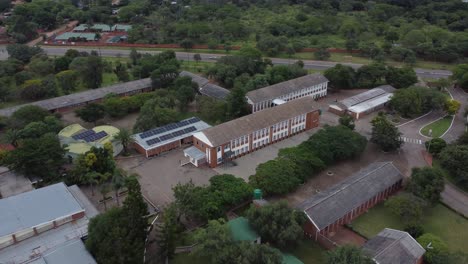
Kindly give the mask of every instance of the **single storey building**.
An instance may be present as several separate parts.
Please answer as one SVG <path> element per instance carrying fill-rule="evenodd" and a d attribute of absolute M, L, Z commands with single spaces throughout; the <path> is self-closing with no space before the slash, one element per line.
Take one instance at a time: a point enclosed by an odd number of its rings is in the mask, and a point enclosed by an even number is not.
<path fill-rule="evenodd" d="M 155 128 L 132 136 L 134 140 L 134 146 L 138 152 L 148 157 L 154 156 L 170 150 L 178 148 L 184 145 L 192 143 L 192 136 L 194 133 L 210 127 L 208 124 L 196 117 L 191 117 L 193 118 L 186 119 L 176 123 L 172 123 L 164 126 Z"/>
<path fill-rule="evenodd" d="M 199 93 L 205 96 L 211 97 L 216 99 L 223 100 L 227 98 L 227 97 L 230 93 L 230 91 L 224 88 L 212 83 L 210 83 L 208 79 L 196 74 L 190 72 L 184 71 L 180 72 L 180 76 L 184 77 L 184 76 L 192 78 L 192 81 L 198 84 L 199 88 Z"/>
<path fill-rule="evenodd" d="M 210 167 L 215 167 L 227 160 L 231 160 L 250 153 L 270 144 L 280 141 L 291 136 L 319 126 L 319 111 L 315 106 L 315 100 L 311 97 L 305 97 L 281 105 L 277 107 L 268 109 L 261 111 L 194 133 L 193 138 L 194 148 L 190 148 L 192 155 L 196 155 L 199 159 L 204 159 Z M 194 158 L 186 153 L 192 162 Z"/>
<path fill-rule="evenodd" d="M 331 247 L 335 243 L 328 238 L 329 233 L 334 232 L 357 217 L 401 188 L 403 176 L 399 170 L 390 162 L 375 162 L 337 184 L 311 197 L 299 205 L 298 208 L 304 211 L 309 221 L 304 225 L 304 230 L 306 234 L 326 247 Z"/>
<path fill-rule="evenodd" d="M 311 74 L 262 88 L 248 92 L 246 95 L 247 101 L 250 106 L 253 113 L 273 106 L 282 104 L 288 101 L 304 97 L 309 96 L 315 99 L 326 96 L 327 95 L 328 79 L 321 74 Z"/>
<path fill-rule="evenodd" d="M 362 248 L 367 255 L 371 256 L 375 263 L 382 264 L 393 264 L 397 263 L 402 264 L 423 264 L 423 256 L 426 250 L 408 233 L 403 231 L 387 228 L 386 228 L 365 243 Z"/>
<path fill-rule="evenodd" d="M 367 114 L 371 113 L 377 110 L 381 109 L 386 106 L 394 92 L 395 88 L 389 85 L 384 85 L 369 90 L 354 96 L 345 99 L 329 105 L 329 111 L 338 115 L 343 115 L 347 114 L 351 115 L 354 119 L 358 119 L 362 117 Z"/>

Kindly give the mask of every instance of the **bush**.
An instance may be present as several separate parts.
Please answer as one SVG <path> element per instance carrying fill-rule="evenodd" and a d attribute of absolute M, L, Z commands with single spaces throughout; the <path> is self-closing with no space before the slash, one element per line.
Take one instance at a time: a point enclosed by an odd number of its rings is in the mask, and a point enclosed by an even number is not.
<path fill-rule="evenodd" d="M 447 144 L 445 140 L 441 138 L 434 138 L 430 140 L 425 142 L 425 147 L 428 152 L 433 155 L 436 156 L 447 146 Z"/>
<path fill-rule="evenodd" d="M 433 260 L 439 256 L 444 255 L 448 253 L 448 248 L 446 244 L 438 237 L 432 234 L 428 233 L 427 233 L 417 238 L 418 243 L 427 251 L 424 255 L 424 260 L 429 264 L 433 264 Z"/>
<path fill-rule="evenodd" d="M 404 223 L 413 225 L 421 222 L 423 212 L 423 208 L 425 204 L 423 200 L 409 193 L 405 193 L 392 197 L 385 202 L 385 206 L 389 208 L 394 214 L 398 216 L 402 219 Z"/>
<path fill-rule="evenodd" d="M 412 237 L 416 239 L 417 238 L 421 236 L 424 232 L 424 231 L 423 227 L 419 224 L 415 223 L 410 223 L 405 226 L 404 231 L 408 232 Z"/>

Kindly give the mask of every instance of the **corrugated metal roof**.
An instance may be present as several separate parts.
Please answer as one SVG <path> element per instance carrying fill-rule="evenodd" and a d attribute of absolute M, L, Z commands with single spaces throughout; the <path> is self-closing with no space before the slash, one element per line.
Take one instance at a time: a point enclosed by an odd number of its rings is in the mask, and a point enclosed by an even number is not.
<path fill-rule="evenodd" d="M 391 93 L 396 89 L 389 85 L 383 85 L 378 87 L 377 87 L 356 95 L 342 100 L 337 103 L 337 105 L 341 108 L 345 110 L 353 106 L 383 95 Z"/>
<path fill-rule="evenodd" d="M 0 199 L 0 237 L 13 234 L 22 230 L 31 228 L 44 223 L 80 212 L 85 211 L 67 188 L 63 182 L 52 185 L 3 199 Z"/>
<path fill-rule="evenodd" d="M 283 95 L 285 95 L 319 84 L 328 82 L 328 79 L 321 74 L 317 73 L 307 75 L 291 80 L 272 85 L 248 92 L 246 95 L 247 98 L 254 103 L 258 103 L 264 101 L 276 99 Z"/>
<path fill-rule="evenodd" d="M 87 251 L 83 242 L 79 239 L 75 239 L 59 247 L 53 251 L 44 255 L 43 257 L 31 263 L 32 264 L 43 264 L 41 263 L 50 264 L 96 264 L 96 262 L 89 252 Z"/>
<path fill-rule="evenodd" d="M 296 116 L 317 110 L 316 103 L 312 97 L 304 97 L 275 107 L 256 112 L 252 114 L 206 129 L 200 132 L 210 141 L 204 143 L 211 143 L 212 147 L 221 145 L 230 141 L 264 128 L 268 127 L 280 122 Z"/>
<path fill-rule="evenodd" d="M 319 229 L 321 230 L 333 223 L 354 209 L 360 206 L 367 201 L 394 184 L 403 178 L 401 172 L 390 162 L 376 162 L 371 164 L 337 184 L 313 196 L 299 205 L 298 208 L 302 209 Z"/>
<path fill-rule="evenodd" d="M 373 238 L 367 241 L 362 250 L 369 255 L 380 264 L 392 264 L 396 263 L 403 264 L 414 264 L 425 252 L 424 248 L 406 232 L 393 229 L 386 228 Z"/>
<path fill-rule="evenodd" d="M 196 74 L 190 73 L 192 72 L 182 71 L 179 76 L 184 76 L 192 78 L 192 81 L 197 83 L 199 86 L 199 92 L 203 95 L 211 97 L 218 99 L 223 100 L 229 95 L 230 91 L 224 88 L 214 84 L 210 83 L 208 79 Z"/>

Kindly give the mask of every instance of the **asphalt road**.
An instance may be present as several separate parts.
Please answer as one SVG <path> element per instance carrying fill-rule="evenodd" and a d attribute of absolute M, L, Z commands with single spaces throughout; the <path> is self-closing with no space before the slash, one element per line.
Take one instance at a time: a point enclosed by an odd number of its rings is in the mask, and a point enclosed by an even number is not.
<path fill-rule="evenodd" d="M 75 47 L 73 48 L 79 51 L 87 51 L 96 50 L 101 56 L 110 57 L 128 57 L 130 53 L 130 50 L 120 49 L 112 49 L 104 48 L 106 49 L 92 48 L 81 48 Z M 448 78 L 452 73 L 446 70 L 433 70 L 416 68 L 415 71 L 419 77 L 428 78 Z M 324 70 L 336 65 L 338 62 L 303 60 L 305 69 Z M 65 52 L 71 47 L 54 47 L 42 46 L 42 47 L 48 55 L 55 56 L 60 56 L 65 54 Z M 214 54 L 200 53 L 201 60 L 207 62 L 214 62 L 219 58 L 226 55 L 222 54 Z M 193 60 L 193 55 L 196 53 L 186 52 L 176 52 L 176 57 L 180 60 Z M 270 58 L 274 64 L 278 65 L 283 64 L 285 65 L 294 63 L 296 60 L 292 59 Z M 346 63 L 341 63 L 350 66 L 356 69 L 362 66 L 364 64 Z M 162 51 L 157 51 L 139 50 L 140 53 L 156 54 Z"/>

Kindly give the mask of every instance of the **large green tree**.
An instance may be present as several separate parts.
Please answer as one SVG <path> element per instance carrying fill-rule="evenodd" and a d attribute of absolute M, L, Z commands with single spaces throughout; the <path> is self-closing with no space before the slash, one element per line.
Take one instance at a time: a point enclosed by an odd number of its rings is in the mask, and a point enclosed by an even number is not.
<path fill-rule="evenodd" d="M 385 202 L 386 207 L 390 208 L 391 212 L 402 219 L 402 220 L 406 225 L 411 224 L 418 224 L 422 221 L 423 211 L 424 207 L 426 204 L 424 200 L 409 193 L 404 193 L 392 197 Z"/>
<path fill-rule="evenodd" d="M 384 151 L 393 151 L 399 149 L 403 143 L 401 136 L 402 135 L 397 128 L 382 114 L 377 115 L 371 122 L 372 126 L 372 134 L 371 141 L 376 144 Z"/>
<path fill-rule="evenodd" d="M 407 186 L 407 190 L 411 192 L 415 195 L 426 200 L 427 201 L 432 204 L 436 204 L 440 199 L 440 194 L 444 189 L 445 184 L 444 179 L 442 172 L 438 169 L 427 167 L 422 168 L 413 168 L 410 180 Z"/>
<path fill-rule="evenodd" d="M 456 183 L 464 188 L 468 188 L 468 163 L 466 162 L 468 159 L 468 145 L 448 145 L 439 155 L 440 161 L 443 168 L 448 171 Z"/>
<path fill-rule="evenodd" d="M 324 74 L 324 75 L 330 82 L 330 86 L 337 89 L 347 89 L 354 88 L 356 84 L 356 72 L 352 67 L 343 65 L 341 64 L 337 64 L 337 65 L 333 67 L 326 70 Z"/>
<path fill-rule="evenodd" d="M 326 263 L 329 264 L 373 264 L 374 262 L 370 257 L 365 255 L 360 248 L 352 245 L 346 245 L 344 246 L 340 246 L 332 251 L 327 252 L 326 257 Z"/>
<path fill-rule="evenodd" d="M 94 103 L 90 103 L 85 106 L 85 107 L 78 109 L 75 111 L 76 115 L 77 116 L 81 119 L 86 122 L 94 123 L 96 126 L 96 122 L 101 119 L 105 117 L 106 111 L 105 113 L 105 108 L 102 104 Z"/>
<path fill-rule="evenodd" d="M 431 110 L 439 110 L 444 109 L 447 101 L 447 96 L 441 92 L 434 89 L 430 89 L 423 87 L 408 87 L 410 88 L 396 90 L 390 100 L 390 106 L 395 110 L 401 115 L 405 117 L 413 117 L 418 116 L 427 112 Z"/>
<path fill-rule="evenodd" d="M 396 68 L 388 65 L 387 70 L 385 77 L 386 82 L 396 88 L 406 88 L 414 84 L 418 81 L 415 71 L 411 68 L 407 67 L 400 68 Z"/>

